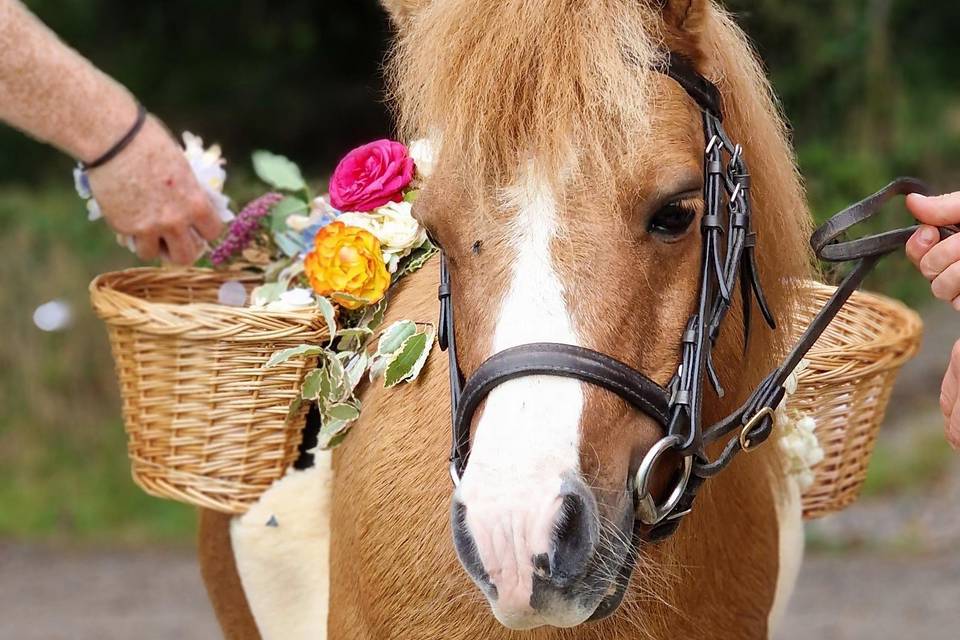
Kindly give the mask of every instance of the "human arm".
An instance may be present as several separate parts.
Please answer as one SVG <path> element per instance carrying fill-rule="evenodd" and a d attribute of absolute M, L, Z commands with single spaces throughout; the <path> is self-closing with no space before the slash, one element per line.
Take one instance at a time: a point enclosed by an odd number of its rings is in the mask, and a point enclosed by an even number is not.
<path fill-rule="evenodd" d="M 138 103 L 126 88 L 114 81 L 65 44 L 17 0 L 0 0 L 0 115 L 0 119 L 86 163 L 100 157 L 129 131 L 137 116 Z M 130 144 L 113 160 L 89 172 L 90 186 L 107 222 L 117 232 L 134 238 L 139 257 L 147 260 L 163 255 L 180 264 L 193 263 L 203 248 L 201 237 L 211 241 L 219 235 L 223 224 L 194 176 L 180 148 L 159 120 L 151 116 Z"/>

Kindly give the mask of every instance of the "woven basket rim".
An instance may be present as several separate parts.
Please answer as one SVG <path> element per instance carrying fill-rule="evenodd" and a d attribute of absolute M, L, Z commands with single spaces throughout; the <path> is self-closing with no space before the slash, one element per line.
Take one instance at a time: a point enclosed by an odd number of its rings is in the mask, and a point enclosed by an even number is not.
<path fill-rule="evenodd" d="M 813 351 L 820 356 L 841 356 L 849 358 L 852 350 L 875 348 L 882 343 L 902 343 L 914 340 L 918 333 L 922 335 L 923 323 L 918 313 L 900 301 L 881 294 L 859 290 L 854 292 L 833 322 L 840 322 L 849 309 L 855 307 L 871 307 L 875 310 L 882 310 L 888 320 L 885 333 L 870 340 L 859 339 L 855 341 L 845 341 L 839 346 L 826 346 L 818 343 Z M 836 286 L 813 280 L 809 280 L 803 284 L 817 294 L 828 296 L 835 292 Z M 797 327 L 798 332 L 805 330 L 806 326 Z M 893 366 L 900 366 L 900 362 Z"/>
<path fill-rule="evenodd" d="M 132 281 L 153 279 L 176 286 L 178 280 L 186 279 L 235 280 L 247 284 L 258 282 L 261 278 L 253 272 L 225 272 L 204 268 L 169 269 L 154 267 L 136 267 L 101 274 L 92 280 L 89 286 L 91 302 L 98 316 L 108 325 L 134 327 L 143 332 L 161 335 L 178 335 L 199 340 L 216 339 L 251 341 L 267 339 L 287 339 L 297 334 L 306 341 L 323 339 L 327 334 L 326 326 L 319 309 L 271 311 L 246 307 L 235 307 L 208 302 L 161 302 L 149 300 L 124 290 L 123 285 Z"/>

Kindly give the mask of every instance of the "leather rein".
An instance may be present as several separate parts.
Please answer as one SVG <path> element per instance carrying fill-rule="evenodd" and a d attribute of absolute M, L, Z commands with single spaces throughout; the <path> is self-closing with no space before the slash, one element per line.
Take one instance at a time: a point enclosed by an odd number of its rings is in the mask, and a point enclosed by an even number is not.
<path fill-rule="evenodd" d="M 457 358 L 451 279 L 446 256 L 441 252 L 439 346 L 448 353 L 452 423 L 450 473 L 455 485 L 459 485 L 470 453 L 470 434 L 473 417 L 484 398 L 498 385 L 525 376 L 557 376 L 577 379 L 611 391 L 663 427 L 665 436 L 648 451 L 630 482 L 638 519 L 647 529 L 640 537 L 650 543 L 668 538 L 692 509 L 699 487 L 726 467 L 740 452 L 755 450 L 771 436 L 775 411 L 785 395 L 785 382 L 850 297 L 881 258 L 901 248 L 917 227 L 905 228 L 852 240 L 841 240 L 848 230 L 875 215 L 893 196 L 930 192 L 926 184 L 911 178 L 900 178 L 875 194 L 833 216 L 813 233 L 810 244 L 818 258 L 833 263 L 856 263 L 783 361 L 751 394 L 743 405 L 720 421 L 705 428 L 701 419 L 705 379 L 722 398 L 723 391 L 713 365 L 712 352 L 739 280 L 746 348 L 753 300 L 771 330 L 776 328 L 759 280 L 754 257 L 756 236 L 751 227 L 750 177 L 741 146 L 734 143 L 724 130 L 721 97 L 718 88 L 696 71 L 684 57 L 671 53 L 662 72 L 677 82 L 698 105 L 702 113 L 705 141 L 704 191 L 705 213 L 701 221 L 702 242 L 700 288 L 697 307 L 687 324 L 682 339 L 680 365 L 666 389 L 620 360 L 593 350 L 565 344 L 545 343 L 526 344 L 498 352 L 481 364 L 469 378 L 464 377 Z M 671 493 L 658 504 L 649 489 L 657 462 L 670 451 L 681 456 L 682 463 Z M 711 444 L 726 439 L 726 444 L 717 458 L 710 461 L 705 450 Z M 941 228 L 943 238 L 957 231 L 954 227 Z"/>

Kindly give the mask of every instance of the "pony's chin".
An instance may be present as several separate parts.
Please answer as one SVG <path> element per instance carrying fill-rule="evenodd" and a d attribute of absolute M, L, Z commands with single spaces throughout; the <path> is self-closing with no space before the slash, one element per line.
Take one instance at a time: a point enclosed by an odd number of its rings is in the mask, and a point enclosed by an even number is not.
<path fill-rule="evenodd" d="M 636 564 L 636 551 L 631 551 L 624 560 L 619 570 L 617 578 L 614 584 L 614 589 L 602 599 L 592 615 L 588 618 L 586 622 L 594 622 L 602 620 L 613 615 L 622 603 Z"/>

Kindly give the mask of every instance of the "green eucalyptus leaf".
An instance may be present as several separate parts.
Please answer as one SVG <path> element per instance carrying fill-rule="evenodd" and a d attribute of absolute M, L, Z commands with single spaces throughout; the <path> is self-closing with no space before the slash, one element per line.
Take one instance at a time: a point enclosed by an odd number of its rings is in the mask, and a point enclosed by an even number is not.
<path fill-rule="evenodd" d="M 259 178 L 276 189 L 293 192 L 307 189 L 300 168 L 286 157 L 266 151 L 255 151 L 252 156 L 254 170 Z"/>
<path fill-rule="evenodd" d="M 419 332 L 407 338 L 396 353 L 391 357 L 384 373 L 384 387 L 390 388 L 406 380 L 413 380 L 420 372 L 432 346 L 433 332 Z"/>
<path fill-rule="evenodd" d="M 419 196 L 419 189 L 413 189 L 408 191 L 404 195 L 404 201 L 411 203 L 415 203 Z"/>
<path fill-rule="evenodd" d="M 296 257 L 307 249 L 298 233 L 294 234 L 288 231 L 281 231 L 273 234 L 273 239 L 279 249 L 288 257 Z"/>
<path fill-rule="evenodd" d="M 277 233 L 282 232 L 287 230 L 286 222 L 288 217 L 295 214 L 302 214 L 310 210 L 310 205 L 302 199 L 294 196 L 287 196 L 271 208 L 270 219 L 270 227 L 272 232 Z"/>
<path fill-rule="evenodd" d="M 337 334 L 336 312 L 334 307 L 330 300 L 321 296 L 317 296 L 317 307 L 321 312 L 326 322 L 329 335 L 329 341 L 331 345 Z"/>
<path fill-rule="evenodd" d="M 323 347 L 306 344 L 297 346 L 276 352 L 270 357 L 265 366 L 270 367 L 276 366 L 294 358 L 308 358 L 322 354 L 326 351 Z"/>
<path fill-rule="evenodd" d="M 415 323 L 409 320 L 402 320 L 393 323 L 384 331 L 379 340 L 377 351 L 377 355 L 389 355 L 395 353 L 401 346 L 405 340 L 417 332 L 417 328 Z"/>

